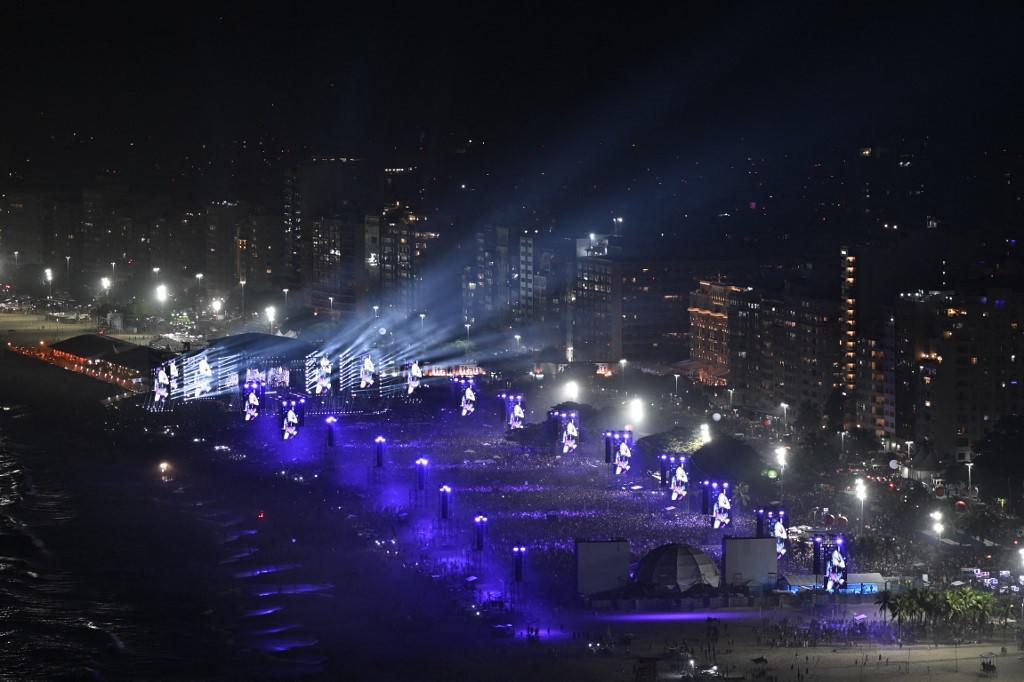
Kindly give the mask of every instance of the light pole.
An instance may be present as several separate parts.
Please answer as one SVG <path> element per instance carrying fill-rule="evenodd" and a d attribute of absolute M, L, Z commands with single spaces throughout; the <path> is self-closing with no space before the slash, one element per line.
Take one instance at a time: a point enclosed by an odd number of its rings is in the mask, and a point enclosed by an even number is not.
<path fill-rule="evenodd" d="M 288 302 L 288 298 L 289 288 L 283 288 L 282 291 L 284 295 L 284 304 L 285 314 L 287 314 Z"/>
<path fill-rule="evenodd" d="M 52 286 L 53 276 L 51 268 L 46 268 L 44 272 L 45 279 L 48 283 L 49 293 L 48 298 L 52 300 Z"/>
<path fill-rule="evenodd" d="M 163 316 L 164 312 L 165 303 L 168 297 L 168 293 L 166 285 L 161 284 L 156 287 L 156 297 L 161 306 L 161 316 Z"/>
<path fill-rule="evenodd" d="M 776 460 L 781 469 L 780 478 L 780 500 L 783 496 L 784 492 L 784 474 L 787 461 L 787 448 L 783 446 L 780 446 L 775 449 Z"/>
<path fill-rule="evenodd" d="M 864 505 L 866 498 L 866 487 L 862 479 L 856 479 L 855 485 L 856 489 L 855 495 L 860 502 L 861 511 L 860 514 L 860 529 L 861 535 L 863 535 L 864 525 Z"/>
<path fill-rule="evenodd" d="M 239 281 L 241 292 L 241 315 L 243 319 L 243 323 L 244 325 L 245 311 L 245 307 L 244 288 L 246 284 L 246 279 L 240 279 Z"/>
<path fill-rule="evenodd" d="M 941 523 L 943 516 L 941 511 L 932 511 L 929 515 L 933 522 L 932 529 L 935 533 L 937 538 L 937 542 L 941 544 L 941 536 L 945 526 Z"/>
<path fill-rule="evenodd" d="M 17 269 L 19 265 L 19 256 L 20 252 L 16 250 L 16 251 L 12 252 L 15 258 L 15 263 Z"/>
<path fill-rule="evenodd" d="M 516 344 L 517 349 L 519 349 L 521 345 L 520 343 L 521 341 L 521 335 L 519 334 L 515 334 L 514 337 Z"/>
<path fill-rule="evenodd" d="M 845 440 L 848 435 L 848 432 L 844 430 L 839 432 L 840 437 L 841 441 L 841 453 L 845 454 Z"/>
<path fill-rule="evenodd" d="M 677 396 L 678 394 L 678 381 L 681 375 L 679 374 L 674 374 L 674 383 L 675 381 L 674 392 Z"/>
<path fill-rule="evenodd" d="M 112 270 L 112 279 L 115 283 L 116 281 L 116 262 L 112 262 L 110 263 Z"/>
<path fill-rule="evenodd" d="M 158 278 L 161 268 L 159 267 L 154 267 L 153 266 L 152 271 L 154 278 Z"/>
<path fill-rule="evenodd" d="M 784 417 L 784 425 L 788 430 L 788 409 L 789 405 L 783 401 L 779 406 L 783 409 Z"/>
<path fill-rule="evenodd" d="M 471 325 L 470 323 L 466 323 L 462 326 L 464 326 L 466 330 L 466 338 L 467 342 L 469 341 L 470 337 L 470 331 Z"/>
<path fill-rule="evenodd" d="M 621 369 L 620 374 L 621 372 L 621 380 L 623 389 L 625 389 L 625 371 L 627 363 L 627 359 L 621 358 L 619 362 Z"/>
<path fill-rule="evenodd" d="M 65 256 L 66 264 L 66 275 L 69 282 L 70 280 L 70 261 L 71 257 L 69 256 Z"/>
<path fill-rule="evenodd" d="M 377 318 L 379 317 L 379 305 L 373 305 L 372 308 L 374 312 L 374 317 Z"/>
<path fill-rule="evenodd" d="M 273 333 L 273 324 L 275 320 L 276 314 L 276 308 L 273 306 L 268 306 L 265 310 L 265 312 L 268 322 L 269 329 L 271 334 Z"/>
<path fill-rule="evenodd" d="M 424 323 L 426 315 L 426 314 L 421 312 L 419 315 L 420 320 L 421 324 L 421 333 L 424 329 Z"/>
<path fill-rule="evenodd" d="M 971 461 L 965 462 L 968 472 L 968 495 L 970 495 L 973 488 L 972 483 L 972 469 L 975 463 Z"/>
<path fill-rule="evenodd" d="M 334 297 L 332 296 L 328 296 L 329 302 L 329 306 L 331 311 L 333 311 L 333 305 Z"/>
<path fill-rule="evenodd" d="M 733 395 L 735 390 L 734 388 L 730 388 L 726 390 L 729 394 L 729 403 L 730 409 L 733 409 Z"/>

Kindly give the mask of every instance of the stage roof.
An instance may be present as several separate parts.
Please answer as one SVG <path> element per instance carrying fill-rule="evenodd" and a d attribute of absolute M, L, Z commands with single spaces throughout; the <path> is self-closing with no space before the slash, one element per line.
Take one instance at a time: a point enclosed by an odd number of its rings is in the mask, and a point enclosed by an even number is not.
<path fill-rule="evenodd" d="M 234 353 L 252 358 L 278 358 L 286 360 L 294 360 L 303 359 L 318 348 L 309 343 L 288 337 L 262 333 L 249 332 L 211 340 L 208 346 L 208 350 L 229 353 Z"/>

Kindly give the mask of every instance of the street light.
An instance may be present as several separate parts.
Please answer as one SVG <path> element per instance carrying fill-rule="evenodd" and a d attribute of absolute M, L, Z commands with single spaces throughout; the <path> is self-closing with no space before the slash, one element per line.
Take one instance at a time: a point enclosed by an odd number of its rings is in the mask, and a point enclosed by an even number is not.
<path fill-rule="evenodd" d="M 219 314 L 223 306 L 223 303 L 221 299 L 213 299 L 211 302 L 211 308 L 215 314 Z"/>
<path fill-rule="evenodd" d="M 674 374 L 675 387 L 674 390 L 675 394 L 678 395 L 678 381 L 681 375 L 679 374 Z"/>
<path fill-rule="evenodd" d="M 781 469 L 780 479 L 780 498 L 783 497 L 784 488 L 783 487 L 784 483 L 783 482 L 785 469 L 787 462 L 787 448 L 783 446 L 775 447 L 776 460 Z"/>
<path fill-rule="evenodd" d="M 515 334 L 514 337 L 516 344 L 517 349 L 520 348 L 521 335 L 519 334 Z"/>
<path fill-rule="evenodd" d="M 168 294 L 167 285 L 161 284 L 156 287 L 156 297 L 158 301 L 162 304 L 166 302 Z"/>
<path fill-rule="evenodd" d="M 329 302 L 330 310 L 333 311 L 333 305 L 334 297 L 332 296 L 328 296 Z"/>
<path fill-rule="evenodd" d="M 283 288 L 282 291 L 284 295 L 284 303 L 285 311 L 287 311 L 288 303 L 288 298 L 289 288 Z"/>
<path fill-rule="evenodd" d="M 623 357 L 619 362 L 621 368 L 622 384 L 623 388 L 625 388 L 625 369 L 627 364 L 627 360 Z"/>
<path fill-rule="evenodd" d="M 16 251 L 12 252 L 15 258 L 16 269 L 19 265 L 19 256 L 20 252 L 16 250 Z"/>
<path fill-rule="evenodd" d="M 273 324 L 275 320 L 276 316 L 276 308 L 273 306 L 269 306 L 265 308 L 265 312 L 268 322 L 269 328 L 271 333 L 273 333 Z"/>
<path fill-rule="evenodd" d="M 636 424 L 641 423 L 644 418 L 644 405 L 642 400 L 638 397 L 631 399 L 629 406 L 629 415 L 631 423 Z"/>
<path fill-rule="evenodd" d="M 102 277 L 100 281 L 101 289 L 102 287 L 109 300 L 109 290 L 111 286 L 111 282 L 110 278 L 106 277 Z"/>
<path fill-rule="evenodd" d="M 466 330 L 466 336 L 468 342 L 470 338 L 470 329 L 471 325 L 470 323 L 466 323 L 462 326 L 464 326 Z"/>
<path fill-rule="evenodd" d="M 426 315 L 426 314 L 421 312 L 420 314 L 419 312 L 419 316 L 421 323 L 421 333 L 424 329 L 424 323 Z"/>
<path fill-rule="evenodd" d="M 160 267 L 153 267 L 152 270 L 154 277 L 158 276 L 161 269 Z"/>
<path fill-rule="evenodd" d="M 862 479 L 856 479 L 855 485 L 857 498 L 860 502 L 861 507 L 860 520 L 861 534 L 863 534 L 864 524 L 864 504 L 867 495 L 866 491 L 866 487 Z"/>
<path fill-rule="evenodd" d="M 574 381 L 568 381 L 563 388 L 563 394 L 567 400 L 575 402 L 579 396 L 579 385 Z"/>
<path fill-rule="evenodd" d="M 44 272 L 45 280 L 47 281 L 49 289 L 49 298 L 52 298 L 52 285 L 53 277 L 51 268 L 46 268 Z"/>
<path fill-rule="evenodd" d="M 841 452 L 845 454 L 845 440 L 848 435 L 848 432 L 844 430 L 839 433 L 841 441 Z"/>
<path fill-rule="evenodd" d="M 66 264 L 66 272 L 68 280 L 70 280 L 70 262 L 71 256 L 65 256 Z"/>
<path fill-rule="evenodd" d="M 112 278 L 116 283 L 116 262 L 110 262 L 110 263 L 112 270 Z"/>
<path fill-rule="evenodd" d="M 972 484 L 972 469 L 975 463 L 971 461 L 966 461 L 965 465 L 968 471 L 968 494 L 970 495 L 973 487 Z"/>
<path fill-rule="evenodd" d="M 726 390 L 729 394 L 729 403 L 730 409 L 733 409 L 733 395 L 735 390 L 734 388 L 730 388 Z"/>
<path fill-rule="evenodd" d="M 379 305 L 373 305 L 372 308 L 374 312 L 374 316 L 375 318 L 379 317 Z"/>
<path fill-rule="evenodd" d="M 784 417 L 784 426 L 788 428 L 788 409 L 789 405 L 783 401 L 779 406 L 783 409 Z"/>
<path fill-rule="evenodd" d="M 243 325 L 244 323 L 245 311 L 245 307 L 244 288 L 246 284 L 246 279 L 240 279 L 239 282 L 241 290 L 241 315 L 243 319 Z"/>

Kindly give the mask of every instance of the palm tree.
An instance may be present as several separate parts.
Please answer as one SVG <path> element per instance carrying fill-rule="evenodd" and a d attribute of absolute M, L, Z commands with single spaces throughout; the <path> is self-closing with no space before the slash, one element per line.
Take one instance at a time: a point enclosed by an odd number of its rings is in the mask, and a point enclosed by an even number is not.
<path fill-rule="evenodd" d="M 895 616 L 893 610 L 896 601 L 891 591 L 887 589 L 879 593 L 875 603 L 878 607 L 879 612 L 883 615 L 883 621 L 888 622 L 887 615 Z"/>

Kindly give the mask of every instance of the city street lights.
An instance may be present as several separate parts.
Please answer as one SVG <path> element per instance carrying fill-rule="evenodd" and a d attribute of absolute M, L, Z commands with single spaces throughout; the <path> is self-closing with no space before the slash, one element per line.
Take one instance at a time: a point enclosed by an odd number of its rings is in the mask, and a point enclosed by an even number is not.
<path fill-rule="evenodd" d="M 521 348 L 520 347 L 521 335 L 519 334 L 515 334 L 514 337 L 516 344 L 517 349 Z"/>
<path fill-rule="evenodd" d="M 623 390 L 625 387 L 625 370 L 627 363 L 627 359 L 621 358 L 619 362 L 621 369 L 622 384 Z"/>
<path fill-rule="evenodd" d="M 244 323 L 245 311 L 245 307 L 244 288 L 246 284 L 246 279 L 240 279 L 239 281 L 241 292 L 241 315 L 243 319 L 243 325 Z"/>
<path fill-rule="evenodd" d="M 165 305 L 168 295 L 167 287 L 163 284 L 161 284 L 156 287 L 156 297 L 161 307 L 161 318 L 164 314 Z"/>
<path fill-rule="evenodd" d="M 672 375 L 674 376 L 674 383 L 675 381 L 674 390 L 675 394 L 678 395 L 678 382 L 681 375 L 677 373 L 677 374 Z"/>
<path fill-rule="evenodd" d="M 867 495 L 866 491 L 866 487 L 862 479 L 856 479 L 855 486 L 855 493 L 857 498 L 860 502 L 861 511 L 860 516 L 860 531 L 863 536 L 864 524 L 864 504 Z"/>
<path fill-rule="evenodd" d="M 941 542 L 941 536 L 944 530 L 944 526 L 941 521 L 943 516 L 940 511 L 932 511 L 929 516 L 933 521 L 932 530 L 935 532 L 938 542 Z"/>
<path fill-rule="evenodd" d="M 379 305 L 373 305 L 372 308 L 374 312 L 374 317 L 377 318 L 379 317 Z"/>
<path fill-rule="evenodd" d="M 160 267 L 154 267 L 153 266 L 152 271 L 154 278 L 158 278 L 160 271 Z"/>
<path fill-rule="evenodd" d="M 66 264 L 66 275 L 68 280 L 70 281 L 70 261 L 71 257 L 69 256 L 65 256 Z"/>
<path fill-rule="evenodd" d="M 332 296 L 328 296 L 329 302 L 330 310 L 333 311 L 333 305 L 334 297 Z"/>
<path fill-rule="evenodd" d="M 52 286 L 53 276 L 51 268 L 46 268 L 44 272 L 45 280 L 47 281 L 49 289 L 49 294 L 48 298 L 52 298 Z"/>
<path fill-rule="evenodd" d="M 783 401 L 780 405 L 783 411 L 784 417 L 784 425 L 788 430 L 788 409 L 789 405 Z"/>
<path fill-rule="evenodd" d="M 112 280 L 116 282 L 116 262 L 110 262 L 110 263 L 112 270 Z"/>
<path fill-rule="evenodd" d="M 282 291 L 284 295 L 284 305 L 285 311 L 287 311 L 288 303 L 288 298 L 289 288 L 283 288 Z"/>
<path fill-rule="evenodd" d="M 424 326 L 426 314 L 421 312 L 419 315 L 420 320 L 421 324 L 421 332 L 424 330 Z"/>
<path fill-rule="evenodd" d="M 839 433 L 841 441 L 841 452 L 845 454 L 845 440 L 848 435 L 848 432 L 844 430 Z"/>
<path fill-rule="evenodd" d="M 973 488 L 972 483 L 972 469 L 975 463 L 971 461 L 965 462 L 968 472 L 968 494 L 970 494 Z"/>
<path fill-rule="evenodd" d="M 273 306 L 269 306 L 265 308 L 265 313 L 268 321 L 268 325 L 271 333 L 273 333 L 273 324 L 275 320 L 276 316 L 276 308 Z"/>
<path fill-rule="evenodd" d="M 726 390 L 729 394 L 729 403 L 730 409 L 733 409 L 733 395 L 735 390 L 734 388 L 730 388 Z"/>
<path fill-rule="evenodd" d="M 787 464 L 787 448 L 783 446 L 780 446 L 775 449 L 776 460 L 781 469 L 780 478 L 780 498 L 783 498 L 783 489 L 784 482 L 783 482 L 786 464 Z"/>
<path fill-rule="evenodd" d="M 19 256 L 20 252 L 16 250 L 16 251 L 12 252 L 15 258 L 16 269 L 19 265 Z"/>
<path fill-rule="evenodd" d="M 470 331 L 471 325 L 470 323 L 466 323 L 462 326 L 464 326 L 466 330 L 466 338 L 468 342 L 470 338 Z"/>

